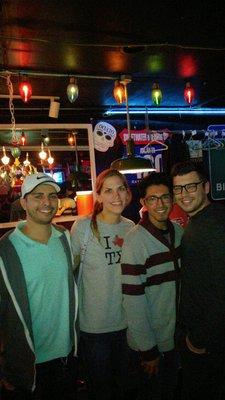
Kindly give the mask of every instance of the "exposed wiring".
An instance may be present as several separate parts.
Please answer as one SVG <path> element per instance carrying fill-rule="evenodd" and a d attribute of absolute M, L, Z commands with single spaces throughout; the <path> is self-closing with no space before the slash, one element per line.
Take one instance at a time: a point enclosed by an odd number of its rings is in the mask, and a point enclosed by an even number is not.
<path fill-rule="evenodd" d="M 129 48 L 142 47 L 146 48 L 159 47 L 168 47 L 184 49 L 193 50 L 217 51 L 225 51 L 225 47 L 209 47 L 199 46 L 187 45 L 175 43 L 176 44 L 170 43 L 141 43 L 139 42 L 134 44 L 126 43 L 85 43 L 75 42 L 68 40 L 63 40 L 63 44 L 71 45 L 79 47 L 95 47 L 116 48 L 125 47 Z M 37 42 L 49 44 L 56 43 L 51 40 L 39 38 L 29 38 L 9 36 L 0 35 L 0 39 L 5 40 L 11 40 L 27 42 Z"/>
<path fill-rule="evenodd" d="M 12 128 L 11 126 L 12 136 L 12 144 L 17 144 L 18 142 L 17 136 L 16 133 L 16 127 L 14 111 L 13 96 L 13 85 L 11 79 L 11 74 L 8 72 L 6 76 L 7 81 L 7 85 L 9 94 L 9 108 L 11 116 L 11 120 Z"/>

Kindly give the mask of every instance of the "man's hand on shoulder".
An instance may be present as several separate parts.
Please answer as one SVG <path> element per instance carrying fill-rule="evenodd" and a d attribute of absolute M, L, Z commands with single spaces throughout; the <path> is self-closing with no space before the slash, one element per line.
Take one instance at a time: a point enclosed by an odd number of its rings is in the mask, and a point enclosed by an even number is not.
<path fill-rule="evenodd" d="M 206 354 L 206 349 L 204 348 L 198 348 L 194 346 L 193 346 L 188 337 L 187 335 L 186 338 L 186 344 L 189 350 L 194 353 L 199 354 Z"/>

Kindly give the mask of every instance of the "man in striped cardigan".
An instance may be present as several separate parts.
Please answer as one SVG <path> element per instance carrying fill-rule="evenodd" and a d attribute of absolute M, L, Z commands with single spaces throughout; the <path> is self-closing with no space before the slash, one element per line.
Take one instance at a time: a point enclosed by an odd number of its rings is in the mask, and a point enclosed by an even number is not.
<path fill-rule="evenodd" d="M 128 323 L 128 343 L 131 349 L 135 350 L 140 357 L 142 365 L 147 377 L 151 377 L 150 382 L 155 382 L 157 389 L 151 396 L 163 399 L 172 399 L 176 381 L 176 354 L 174 350 L 174 335 L 178 297 L 180 262 L 179 256 L 180 242 L 183 231 L 180 226 L 170 221 L 168 217 L 172 206 L 172 198 L 171 194 L 172 186 L 169 178 L 163 173 L 153 172 L 142 180 L 139 184 L 140 202 L 146 209 L 139 223 L 129 231 L 124 242 L 122 256 L 122 279 L 123 301 Z"/>

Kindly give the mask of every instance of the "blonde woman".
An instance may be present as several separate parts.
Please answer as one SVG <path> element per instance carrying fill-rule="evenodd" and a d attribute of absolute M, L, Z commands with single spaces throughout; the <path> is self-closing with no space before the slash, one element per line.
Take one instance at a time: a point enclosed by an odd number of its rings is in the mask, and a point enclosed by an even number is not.
<path fill-rule="evenodd" d="M 125 234 L 131 229 L 134 223 L 121 215 L 124 209 L 129 203 L 131 199 L 131 195 L 128 185 L 124 176 L 116 170 L 109 169 L 104 171 L 96 178 L 96 198 L 93 215 L 79 219 L 73 224 L 71 231 L 72 247 L 77 264 L 85 241 L 87 241 L 79 289 L 80 300 L 79 317 L 81 336 L 81 351 L 87 371 L 87 380 L 91 398 L 108 400 L 112 398 L 123 399 L 127 369 L 127 358 L 126 323 L 122 306 L 121 273 L 121 252 Z"/>

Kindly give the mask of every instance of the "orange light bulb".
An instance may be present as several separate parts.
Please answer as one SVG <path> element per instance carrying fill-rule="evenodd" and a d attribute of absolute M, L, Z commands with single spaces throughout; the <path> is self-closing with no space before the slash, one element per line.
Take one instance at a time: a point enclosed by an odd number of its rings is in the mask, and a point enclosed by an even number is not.
<path fill-rule="evenodd" d="M 123 84 L 117 80 L 116 82 L 115 80 L 115 84 L 113 92 L 114 97 L 117 103 L 120 104 L 124 103 L 126 100 L 126 92 L 124 84 Z"/>

